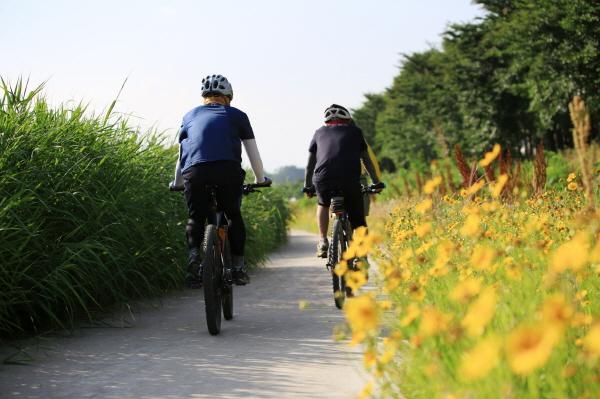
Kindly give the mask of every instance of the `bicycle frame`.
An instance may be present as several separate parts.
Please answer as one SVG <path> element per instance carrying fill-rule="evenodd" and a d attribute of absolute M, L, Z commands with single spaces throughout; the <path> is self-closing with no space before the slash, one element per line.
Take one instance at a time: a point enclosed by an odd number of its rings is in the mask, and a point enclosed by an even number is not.
<path fill-rule="evenodd" d="M 221 261 L 224 266 L 225 280 L 226 284 L 231 284 L 232 281 L 231 276 L 231 269 L 227 266 L 229 266 L 225 259 L 225 243 L 227 239 L 228 220 L 224 212 L 218 209 L 217 198 L 217 186 L 208 186 L 210 198 L 209 212 L 207 216 L 207 224 L 212 224 L 217 226 L 217 233 L 219 240 L 219 249 Z"/>

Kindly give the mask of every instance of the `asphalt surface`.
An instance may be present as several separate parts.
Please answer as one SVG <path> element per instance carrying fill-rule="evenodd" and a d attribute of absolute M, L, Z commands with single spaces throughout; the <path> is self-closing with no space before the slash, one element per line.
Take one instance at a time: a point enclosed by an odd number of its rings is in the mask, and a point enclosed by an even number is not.
<path fill-rule="evenodd" d="M 366 382 L 358 349 L 332 341 L 332 328 L 343 321 L 343 315 L 334 307 L 330 278 L 324 267 L 324 260 L 314 257 L 315 237 L 306 233 L 293 232 L 287 245 L 271 256 L 271 262 L 253 274 L 251 285 L 234 289 L 234 320 L 223 321 L 221 335 L 212 337 L 207 331 L 201 290 L 184 290 L 158 300 L 135 304 L 131 308 L 107 316 L 102 322 L 80 328 L 73 332 L 58 333 L 1 347 L 0 356 L 22 364 L 0 364 L 0 398 L 153 398 L 353 398 Z M 299 301 L 308 301 L 308 307 L 303 310 L 299 308 Z M 15 347 L 24 350 L 18 354 Z"/>

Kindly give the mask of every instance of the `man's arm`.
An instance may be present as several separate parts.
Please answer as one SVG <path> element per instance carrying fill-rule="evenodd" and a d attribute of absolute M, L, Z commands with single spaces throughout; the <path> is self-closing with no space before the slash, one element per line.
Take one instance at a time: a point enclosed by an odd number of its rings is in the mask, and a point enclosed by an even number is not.
<path fill-rule="evenodd" d="M 315 152 L 309 152 L 309 156 L 307 164 L 305 171 L 305 178 L 304 187 L 311 187 L 314 185 L 313 184 L 312 180 L 316 164 L 316 156 Z"/>
<path fill-rule="evenodd" d="M 250 162 L 253 171 L 255 176 L 255 183 L 265 183 L 266 181 L 263 168 L 263 164 L 256 142 L 257 141 L 254 138 L 242 140 L 243 145 Z"/>
<path fill-rule="evenodd" d="M 373 183 L 376 184 L 380 183 L 381 175 L 380 169 L 377 161 L 373 152 L 368 144 L 366 149 L 362 151 L 361 156 L 361 160 L 363 164 Z"/>
<path fill-rule="evenodd" d="M 178 190 L 183 188 L 184 183 L 183 178 L 181 171 L 181 146 L 179 146 L 179 153 L 178 158 L 176 164 L 174 178 L 170 185 L 170 188 Z"/>

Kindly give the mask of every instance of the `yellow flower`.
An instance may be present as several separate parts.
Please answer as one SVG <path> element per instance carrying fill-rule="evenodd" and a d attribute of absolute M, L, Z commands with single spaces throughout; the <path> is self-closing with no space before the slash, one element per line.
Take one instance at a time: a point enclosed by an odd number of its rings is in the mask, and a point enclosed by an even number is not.
<path fill-rule="evenodd" d="M 425 296 L 425 292 L 423 288 L 423 287 L 418 284 L 414 283 L 409 286 L 408 292 L 412 299 L 419 301 L 423 300 Z"/>
<path fill-rule="evenodd" d="M 432 204 L 433 204 L 432 200 L 429 198 L 425 199 L 415 206 L 415 209 L 418 213 L 423 214 L 425 213 L 432 208 Z"/>
<path fill-rule="evenodd" d="M 403 327 L 407 326 L 413 322 L 420 314 L 421 313 L 419 307 L 415 304 L 411 303 L 408 307 L 406 313 L 406 314 L 400 321 L 400 325 Z"/>
<path fill-rule="evenodd" d="M 560 338 L 559 333 L 556 329 L 550 328 L 546 328 L 541 324 L 526 326 L 519 327 L 510 333 L 507 341 L 506 348 L 507 356 L 509 365 L 516 374 L 523 375 L 527 375 L 536 369 L 544 365 L 550 356 L 554 347 Z"/>
<path fill-rule="evenodd" d="M 348 270 L 348 266 L 347 261 L 341 261 L 335 266 L 334 270 L 335 274 L 339 276 L 340 277 L 344 275 Z"/>
<path fill-rule="evenodd" d="M 465 193 L 465 197 L 466 196 L 472 195 L 478 192 L 485 184 L 485 180 L 481 179 L 466 189 Z"/>
<path fill-rule="evenodd" d="M 578 327 L 589 325 L 593 322 L 593 319 L 591 315 L 579 312 L 575 313 L 572 319 L 571 324 L 572 326 L 577 328 Z"/>
<path fill-rule="evenodd" d="M 570 173 L 567 178 L 567 182 L 571 182 L 576 179 L 576 174 L 574 173 Z"/>
<path fill-rule="evenodd" d="M 439 176 L 437 176 L 432 179 L 428 180 L 425 184 L 423 190 L 425 194 L 432 194 L 436 187 L 440 185 L 443 179 Z"/>
<path fill-rule="evenodd" d="M 376 353 L 372 350 L 366 350 L 364 353 L 363 360 L 365 367 L 368 369 L 372 367 L 376 364 Z"/>
<path fill-rule="evenodd" d="M 419 327 L 419 334 L 423 337 L 429 337 L 446 330 L 450 320 L 449 316 L 444 314 L 435 308 L 433 307 L 429 307 L 424 309 Z"/>
<path fill-rule="evenodd" d="M 575 182 L 570 182 L 567 186 L 568 190 L 573 191 L 577 190 L 578 188 L 578 184 Z"/>
<path fill-rule="evenodd" d="M 490 165 L 497 157 L 500 153 L 502 147 L 498 144 L 494 144 L 492 151 L 488 152 L 486 152 L 483 159 L 479 161 L 479 165 L 482 167 L 486 167 Z"/>
<path fill-rule="evenodd" d="M 374 385 L 375 384 L 372 381 L 368 382 L 357 396 L 356 399 L 367 399 L 371 397 Z"/>
<path fill-rule="evenodd" d="M 468 278 L 460 283 L 456 285 L 449 295 L 449 298 L 453 300 L 462 302 L 466 302 L 479 293 L 481 289 L 481 284 L 482 280 L 479 278 Z"/>
<path fill-rule="evenodd" d="M 495 183 L 491 183 L 490 186 L 490 190 L 493 198 L 498 198 L 502 192 L 502 191 L 504 187 L 508 181 L 508 176 L 507 174 L 503 174 L 501 175 L 500 175 L 497 182 Z"/>
<path fill-rule="evenodd" d="M 481 222 L 479 216 L 475 214 L 469 214 L 467 217 L 463 226 L 460 230 L 460 233 L 464 236 L 469 237 L 473 237 L 477 236 L 480 232 L 481 228 L 480 224 Z"/>
<path fill-rule="evenodd" d="M 345 276 L 346 286 L 352 289 L 353 292 L 357 292 L 359 288 L 366 284 L 367 280 L 365 274 L 365 272 L 361 271 L 353 271 L 351 272 L 347 272 Z"/>
<path fill-rule="evenodd" d="M 555 294 L 546 299 L 542 307 L 542 318 L 545 323 L 558 328 L 565 328 L 573 315 L 573 309 L 567 302 L 563 294 Z"/>
<path fill-rule="evenodd" d="M 441 258 L 436 259 L 436 263 L 433 267 L 429 269 L 429 274 L 434 277 L 440 277 L 445 275 L 449 273 L 450 269 L 444 265 L 446 264 L 440 262 Z"/>
<path fill-rule="evenodd" d="M 415 227 L 415 231 L 416 235 L 420 238 L 422 238 L 428 234 L 432 229 L 432 224 L 428 222 L 427 222 Z"/>
<path fill-rule="evenodd" d="M 596 356 L 600 356 L 600 321 L 593 326 L 588 333 L 583 339 L 583 347 L 590 352 Z"/>
<path fill-rule="evenodd" d="M 474 269 L 481 270 L 488 270 L 491 268 L 493 261 L 495 257 L 495 252 L 492 248 L 485 246 L 481 245 L 477 245 L 474 249 L 471 256 L 470 261 Z"/>
<path fill-rule="evenodd" d="M 565 270 L 570 269 L 576 271 L 580 270 L 588 261 L 588 249 L 589 245 L 585 233 L 580 232 L 571 240 L 559 247 L 554 254 L 551 260 L 551 268 L 553 272 L 558 273 L 564 272 Z"/>
<path fill-rule="evenodd" d="M 497 295 L 495 289 L 492 287 L 486 287 L 479 296 L 469 307 L 466 314 L 460 324 L 465 328 L 468 335 L 473 337 L 482 335 L 486 326 L 493 317 L 495 312 L 495 308 L 497 303 Z"/>
<path fill-rule="evenodd" d="M 362 295 L 360 296 L 348 298 L 345 303 L 343 309 L 347 320 L 353 334 L 358 334 L 358 337 L 363 337 L 367 334 L 375 332 L 379 324 L 379 314 L 376 302 L 371 295 Z"/>
<path fill-rule="evenodd" d="M 459 371 L 459 373 L 464 381 L 470 381 L 480 379 L 486 376 L 498 363 L 500 359 L 499 353 L 501 345 L 500 340 L 496 337 L 488 337 L 477 344 L 474 348 L 462 355 Z"/>

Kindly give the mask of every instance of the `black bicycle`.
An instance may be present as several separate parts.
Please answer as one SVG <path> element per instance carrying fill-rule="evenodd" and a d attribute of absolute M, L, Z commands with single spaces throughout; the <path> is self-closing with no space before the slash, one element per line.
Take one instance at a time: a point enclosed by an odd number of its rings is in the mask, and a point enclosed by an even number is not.
<path fill-rule="evenodd" d="M 352 239 L 352 229 L 345 206 L 343 192 L 341 191 L 331 191 L 332 198 L 330 208 L 331 215 L 335 215 L 330 237 L 329 242 L 330 242 L 328 254 L 327 268 L 331 271 L 334 297 L 335 304 L 338 309 L 342 309 L 346 297 L 353 297 L 352 289 L 346 285 L 345 273 L 340 277 L 335 271 L 344 254 L 348 247 L 349 243 Z M 381 185 L 372 185 L 370 186 L 362 186 L 361 192 L 365 195 L 379 193 L 382 189 Z M 351 259 L 347 261 L 348 270 L 355 271 L 357 270 L 355 259 Z"/>
<path fill-rule="evenodd" d="M 233 287 L 232 262 L 228 232 L 228 219 L 217 203 L 218 185 L 207 185 L 206 189 L 210 196 L 207 224 L 205 228 L 203 244 L 202 277 L 202 282 L 205 306 L 206 319 L 208 330 L 211 335 L 218 335 L 221 330 L 221 310 L 225 319 L 230 321 L 233 317 Z M 254 192 L 259 192 L 258 188 L 265 188 L 271 184 L 245 184 L 243 188 L 243 194 L 247 195 Z"/>
<path fill-rule="evenodd" d="M 206 318 L 208 330 L 211 335 L 219 335 L 221 328 L 221 308 L 225 319 L 230 321 L 233 317 L 233 284 L 230 245 L 228 237 L 228 222 L 225 214 L 217 205 L 217 186 L 211 184 L 207 189 L 211 197 L 208 223 L 205 229 L 203 247 L 204 256 L 202 266 L 202 276 Z M 243 194 L 247 195 L 251 193 L 258 192 L 257 188 L 263 188 L 268 186 L 257 184 L 248 184 L 243 186 Z"/>

